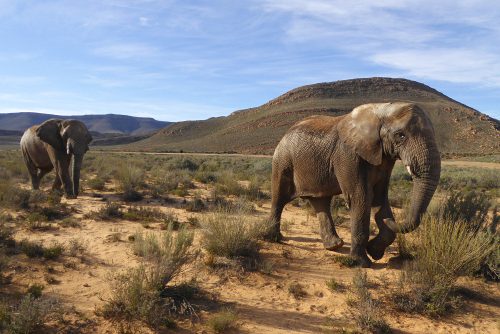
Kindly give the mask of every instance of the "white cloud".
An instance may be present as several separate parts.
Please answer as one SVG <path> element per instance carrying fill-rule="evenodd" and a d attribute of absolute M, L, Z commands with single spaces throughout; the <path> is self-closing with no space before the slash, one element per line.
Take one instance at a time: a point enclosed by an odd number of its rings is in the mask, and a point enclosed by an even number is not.
<path fill-rule="evenodd" d="M 480 50 L 464 49 L 450 49 L 436 48 L 428 50 L 396 50 L 376 53 L 371 56 L 371 60 L 379 64 L 403 70 L 414 76 L 424 78 L 435 79 L 459 83 L 474 83 L 482 85 L 491 85 L 500 87 L 500 66 L 498 55 L 488 54 Z"/>
<path fill-rule="evenodd" d="M 259 2 L 264 10 L 270 13 L 287 15 L 286 32 L 286 42 L 291 43 L 301 43 L 317 47 L 326 46 L 351 55 L 359 60 L 372 62 L 385 67 L 402 71 L 404 75 L 456 83 L 481 83 L 482 85 L 500 87 L 500 2 L 484 1 L 443 1 L 425 0 L 421 1 L 397 0 L 374 1 L 364 0 L 347 1 L 333 0 L 263 0 Z"/>

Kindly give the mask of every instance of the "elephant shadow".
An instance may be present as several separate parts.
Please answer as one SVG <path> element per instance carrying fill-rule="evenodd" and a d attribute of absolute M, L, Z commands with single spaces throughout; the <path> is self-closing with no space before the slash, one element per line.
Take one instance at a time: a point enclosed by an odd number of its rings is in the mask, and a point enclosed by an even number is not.
<path fill-rule="evenodd" d="M 375 262 L 372 263 L 371 269 L 378 270 L 386 268 L 401 269 L 403 261 L 397 256 L 395 257 L 391 257 L 387 263 L 383 263 Z M 283 241 L 285 242 L 290 241 L 295 241 L 293 242 L 308 244 L 321 243 L 321 239 L 317 238 L 298 236 L 291 237 L 285 237 Z M 340 254 L 347 256 L 350 254 L 350 242 L 346 242 L 341 248 L 330 252 Z M 302 245 L 292 245 L 295 247 L 303 249 L 309 251 L 314 252 L 318 250 L 315 248 Z"/>

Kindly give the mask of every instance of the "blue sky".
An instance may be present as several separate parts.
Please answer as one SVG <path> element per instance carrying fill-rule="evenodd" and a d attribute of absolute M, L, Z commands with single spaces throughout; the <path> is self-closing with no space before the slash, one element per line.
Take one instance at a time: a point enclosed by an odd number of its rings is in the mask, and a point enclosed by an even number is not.
<path fill-rule="evenodd" d="M 461 102 L 499 119 L 500 115 L 500 1 L 433 1 L 380 0 L 376 1 L 270 0 L 233 1 L 229 0 L 191 1 L 118 0 L 96 1 L 57 0 L 31 1 L 0 0 L 0 113 L 27 111 L 72 115 L 79 114 L 114 113 L 153 117 L 161 120 L 176 121 L 226 115 L 235 110 L 257 106 L 295 87 L 312 83 L 371 76 L 403 77 L 422 82 Z"/>

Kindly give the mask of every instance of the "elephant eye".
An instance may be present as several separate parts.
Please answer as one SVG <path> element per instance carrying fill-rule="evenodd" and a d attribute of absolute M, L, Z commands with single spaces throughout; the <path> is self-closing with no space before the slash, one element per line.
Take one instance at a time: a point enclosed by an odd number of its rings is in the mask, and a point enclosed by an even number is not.
<path fill-rule="evenodd" d="M 399 138 L 397 139 L 402 140 L 406 138 L 406 136 L 403 132 L 399 132 L 397 133 L 396 134 L 396 138 Z"/>

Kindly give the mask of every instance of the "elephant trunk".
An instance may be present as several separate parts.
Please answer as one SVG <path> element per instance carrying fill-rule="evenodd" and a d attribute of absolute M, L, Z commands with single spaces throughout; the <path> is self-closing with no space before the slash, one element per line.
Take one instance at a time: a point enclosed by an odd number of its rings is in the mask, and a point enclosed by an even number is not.
<path fill-rule="evenodd" d="M 425 212 L 436 189 L 440 179 L 441 163 L 440 155 L 434 140 L 421 140 L 416 142 L 406 156 L 401 157 L 413 179 L 413 185 L 411 199 L 411 204 L 404 223 L 400 225 L 389 219 L 385 221 L 387 225 L 394 233 L 407 233 L 416 229 L 420 224 L 422 216 Z"/>
<path fill-rule="evenodd" d="M 72 164 L 72 171 L 73 191 L 75 196 L 78 196 L 79 192 L 79 188 L 80 172 L 81 167 L 83 158 L 83 155 L 73 155 Z"/>

